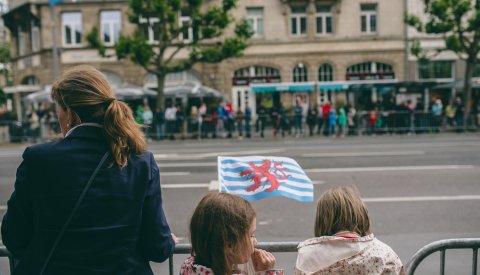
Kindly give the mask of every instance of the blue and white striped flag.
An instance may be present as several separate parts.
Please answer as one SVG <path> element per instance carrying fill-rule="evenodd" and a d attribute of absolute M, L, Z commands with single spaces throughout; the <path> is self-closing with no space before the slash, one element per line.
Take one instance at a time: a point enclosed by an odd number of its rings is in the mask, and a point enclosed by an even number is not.
<path fill-rule="evenodd" d="M 313 192 L 313 186 L 312 182 L 294 159 L 283 157 L 261 156 L 237 157 L 224 157 L 218 156 L 218 166 L 219 188 L 221 192 L 226 192 L 234 194 L 249 200 L 256 200 L 268 197 L 279 196 L 283 196 L 303 202 L 312 202 L 314 197 Z"/>

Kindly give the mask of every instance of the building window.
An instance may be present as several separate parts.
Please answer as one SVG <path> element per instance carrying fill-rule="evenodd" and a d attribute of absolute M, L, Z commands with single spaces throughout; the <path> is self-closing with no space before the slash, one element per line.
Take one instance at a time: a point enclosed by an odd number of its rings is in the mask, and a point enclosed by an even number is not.
<path fill-rule="evenodd" d="M 246 67 L 239 69 L 234 72 L 233 83 L 234 86 L 239 86 L 248 85 L 252 83 L 280 83 L 281 81 L 280 71 L 276 68 L 265 66 L 249 66 L 251 67 Z"/>
<path fill-rule="evenodd" d="M 332 11 L 331 12 L 332 7 L 329 5 L 317 5 L 316 8 L 316 33 L 320 35 L 330 34 L 333 32 Z"/>
<path fill-rule="evenodd" d="M 40 82 L 38 78 L 35 76 L 32 75 L 28 76 L 22 79 L 21 84 L 26 85 L 36 85 L 40 84 Z"/>
<path fill-rule="evenodd" d="M 184 11 L 181 15 L 179 19 L 179 27 L 182 28 L 179 39 L 183 42 L 186 43 L 192 42 L 194 38 L 192 23 L 192 19 L 188 13 Z"/>
<path fill-rule="evenodd" d="M 419 69 L 419 79 L 451 79 L 454 77 L 453 72 L 453 61 L 427 61 L 418 63 Z"/>
<path fill-rule="evenodd" d="M 23 56 L 25 53 L 25 34 L 20 26 L 19 25 L 17 29 L 18 37 L 18 56 Z"/>
<path fill-rule="evenodd" d="M 296 65 L 293 70 L 293 82 L 307 82 L 308 80 L 308 72 L 306 67 L 301 63 L 297 65 Z"/>
<path fill-rule="evenodd" d="M 297 36 L 305 35 L 307 31 L 307 11 L 306 6 L 292 6 L 291 9 L 291 15 L 290 19 L 291 23 L 291 34 Z"/>
<path fill-rule="evenodd" d="M 121 11 L 102 11 L 100 15 L 101 25 L 101 30 L 102 40 L 106 46 L 113 46 L 117 42 L 121 32 Z"/>
<path fill-rule="evenodd" d="M 369 34 L 376 33 L 377 31 L 377 4 L 361 4 L 361 32 L 365 34 Z"/>
<path fill-rule="evenodd" d="M 82 16 L 80 12 L 66 12 L 61 14 L 62 22 L 62 28 L 63 46 L 80 46 L 82 42 Z"/>
<path fill-rule="evenodd" d="M 32 52 L 36 52 L 40 50 L 40 31 L 39 26 L 36 25 L 33 19 L 31 22 L 31 48 Z"/>
<path fill-rule="evenodd" d="M 318 71 L 318 81 L 323 82 L 329 81 L 333 81 L 333 69 L 331 65 L 326 63 L 321 65 L 320 64 Z"/>
<path fill-rule="evenodd" d="M 395 74 L 391 65 L 377 62 L 366 62 L 362 63 L 356 64 L 347 68 L 346 79 L 351 81 L 354 80 L 372 80 L 391 79 L 395 79 Z"/>
<path fill-rule="evenodd" d="M 480 64 L 477 63 L 475 66 L 473 74 L 473 77 L 480 77 Z"/>
<path fill-rule="evenodd" d="M 264 25 L 263 8 L 259 7 L 261 8 L 247 8 L 247 21 L 254 33 L 253 37 L 257 37 L 256 38 L 265 36 L 264 35 Z"/>
<path fill-rule="evenodd" d="M 159 19 L 154 17 L 150 18 L 141 17 L 139 18 L 139 22 L 141 25 L 142 32 L 145 37 L 146 37 L 148 42 L 152 44 L 158 43 L 159 39 L 159 27 L 160 27 L 159 23 Z"/>

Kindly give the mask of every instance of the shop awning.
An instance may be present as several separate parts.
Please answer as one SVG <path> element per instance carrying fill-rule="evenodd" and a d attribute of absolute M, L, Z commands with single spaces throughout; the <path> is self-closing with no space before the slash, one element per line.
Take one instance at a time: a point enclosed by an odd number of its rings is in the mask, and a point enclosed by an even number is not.
<path fill-rule="evenodd" d="M 356 91 L 369 90 L 374 88 L 379 89 L 387 90 L 392 89 L 398 86 L 399 86 L 400 82 L 399 83 L 397 79 L 389 79 L 385 80 L 367 80 L 353 81 L 349 81 L 349 90 L 352 91 Z"/>
<path fill-rule="evenodd" d="M 319 86 L 319 90 L 322 91 L 343 91 L 348 89 L 349 88 L 349 84 L 345 82 L 341 82 L 337 83 L 333 82 L 318 82 L 317 85 Z"/>
<path fill-rule="evenodd" d="M 315 89 L 315 83 L 313 82 L 306 82 L 302 83 L 279 83 L 273 84 L 275 83 L 261 84 L 254 84 L 250 85 L 251 91 L 254 93 L 278 92 L 313 92 Z"/>
<path fill-rule="evenodd" d="M 457 81 L 446 83 L 442 83 L 437 85 L 432 89 L 464 89 L 464 82 L 463 80 L 459 80 Z M 477 80 L 472 80 L 471 85 L 472 83 L 472 88 L 480 88 L 480 82 Z"/>
<path fill-rule="evenodd" d="M 114 85 L 113 87 L 115 95 L 116 98 L 122 100 L 129 100 L 140 99 L 144 97 L 154 97 L 156 94 L 156 92 L 146 89 L 142 88 L 142 87 L 127 83 L 123 83 L 119 85 Z"/>

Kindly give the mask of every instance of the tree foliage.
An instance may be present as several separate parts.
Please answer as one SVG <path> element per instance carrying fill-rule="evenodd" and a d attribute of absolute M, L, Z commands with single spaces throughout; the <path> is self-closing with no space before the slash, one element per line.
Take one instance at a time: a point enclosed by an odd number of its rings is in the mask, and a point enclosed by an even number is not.
<path fill-rule="evenodd" d="M 148 71 L 156 75 L 158 83 L 158 92 L 157 105 L 163 108 L 163 85 L 166 74 L 188 70 L 195 64 L 201 62 L 216 63 L 228 58 L 241 56 L 243 50 L 248 47 L 248 39 L 254 34 L 245 20 L 236 22 L 230 13 L 236 6 L 238 0 L 222 0 L 220 5 L 213 5 L 212 1 L 196 0 L 129 0 L 129 21 L 136 26 L 136 31 L 131 34 L 122 34 L 114 47 L 117 58 L 122 59 L 128 58 Z M 93 29 L 87 36 L 87 40 L 90 46 L 99 49 L 100 55 L 105 55 L 105 47 L 99 39 L 98 29 Z M 176 57 L 182 52 L 188 52 L 188 58 L 180 59 Z M 155 43 L 148 36 L 149 28 L 154 33 Z M 226 37 L 226 33 L 229 29 L 234 31 L 232 37 Z M 181 22 L 182 16 L 188 16 L 189 20 Z M 192 35 L 187 39 L 182 39 L 185 33 Z M 234 22 L 234 27 L 230 29 Z"/>
<path fill-rule="evenodd" d="M 9 62 L 11 56 L 10 47 L 9 43 L 4 43 L 4 45 L 0 47 L 0 63 L 5 63 Z"/>
<path fill-rule="evenodd" d="M 425 6 L 425 11 L 427 18 L 425 22 L 415 15 L 407 14 L 405 20 L 407 24 L 415 28 L 417 31 L 428 34 L 436 34 L 440 35 L 444 38 L 446 47 L 439 50 L 450 50 L 456 53 L 460 58 L 465 60 L 471 56 L 475 57 L 478 55 L 480 47 L 479 43 L 480 33 L 480 9 L 478 3 L 472 4 L 472 0 L 424 0 Z M 416 49 L 415 55 L 422 54 Z M 418 48 L 419 44 L 414 45 Z"/>
<path fill-rule="evenodd" d="M 4 43 L 0 48 L 0 63 L 4 65 L 8 64 L 10 61 L 11 55 L 10 48 L 10 44 L 8 43 Z M 6 86 L 10 84 L 10 78 L 9 80 L 10 72 L 7 65 L 7 67 L 4 67 L 4 69 L 0 71 L 0 73 L 5 80 L 5 84 L 4 85 Z M 3 91 L 3 89 L 0 89 L 0 104 L 2 104 L 6 102 L 7 96 Z"/>
<path fill-rule="evenodd" d="M 437 49 L 435 54 L 441 51 L 449 50 L 457 54 L 460 59 L 465 60 L 467 66 L 464 79 L 465 83 L 464 96 L 464 100 L 466 107 L 465 116 L 469 116 L 471 95 L 471 80 L 473 72 L 478 61 L 478 56 L 480 49 L 480 0 L 424 0 L 424 11 L 426 15 L 426 21 L 422 21 L 418 16 L 406 14 L 405 21 L 408 25 L 413 27 L 418 31 L 423 33 L 440 35 L 445 40 L 445 48 Z M 418 39 L 413 39 L 411 46 L 411 52 L 421 60 L 428 60 L 433 54 L 422 48 Z"/>
<path fill-rule="evenodd" d="M 4 93 L 3 88 L 0 88 L 0 105 L 4 104 L 7 100 L 7 95 Z"/>

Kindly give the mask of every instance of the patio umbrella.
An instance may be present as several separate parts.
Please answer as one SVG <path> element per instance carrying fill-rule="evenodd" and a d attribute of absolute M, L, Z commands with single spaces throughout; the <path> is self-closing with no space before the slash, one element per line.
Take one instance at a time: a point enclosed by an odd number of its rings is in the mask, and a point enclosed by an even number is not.
<path fill-rule="evenodd" d="M 33 93 L 29 94 L 23 98 L 23 101 L 28 104 L 37 103 L 50 103 L 54 102 L 51 99 L 51 86 L 46 86 L 44 89 Z"/>
<path fill-rule="evenodd" d="M 222 93 L 210 87 L 204 86 L 199 83 L 194 83 L 188 82 L 183 84 L 174 86 L 166 86 L 164 92 L 166 97 L 222 97 Z"/>
<path fill-rule="evenodd" d="M 156 94 L 156 92 L 137 86 L 127 83 L 122 83 L 122 84 L 114 86 L 115 97 L 120 100 L 127 100 L 140 99 L 144 97 L 154 97 Z"/>
<path fill-rule="evenodd" d="M 140 99 L 146 96 L 149 97 L 154 97 L 156 94 L 156 92 L 137 86 L 127 83 L 120 84 L 122 85 L 113 86 L 115 97 L 120 100 L 125 100 Z M 51 86 L 46 86 L 44 89 L 37 92 L 32 93 L 24 97 L 24 102 L 29 104 L 34 103 L 52 103 L 51 96 Z"/>

